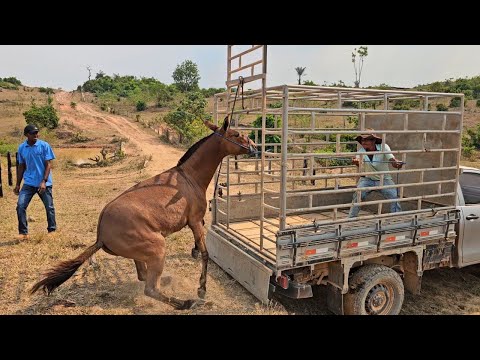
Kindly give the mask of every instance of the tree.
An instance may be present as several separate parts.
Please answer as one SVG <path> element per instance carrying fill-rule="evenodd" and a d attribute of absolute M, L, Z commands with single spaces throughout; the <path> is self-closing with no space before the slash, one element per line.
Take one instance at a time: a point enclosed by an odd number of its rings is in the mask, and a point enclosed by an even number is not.
<path fill-rule="evenodd" d="M 196 64 L 190 60 L 185 60 L 182 64 L 178 65 L 172 75 L 175 84 L 181 92 L 186 92 L 198 89 L 198 84 L 200 77 L 198 69 Z"/>
<path fill-rule="evenodd" d="M 306 68 L 307 67 L 296 67 L 295 69 L 297 73 L 298 77 L 298 85 L 301 85 L 301 77 L 307 74 L 304 73 L 304 72 Z"/>
<path fill-rule="evenodd" d="M 104 77 L 106 75 L 105 72 L 104 73 L 101 69 L 96 75 L 95 79 L 99 79 Z"/>
<path fill-rule="evenodd" d="M 166 115 L 164 119 L 167 124 L 175 130 L 179 135 L 179 142 L 181 143 L 192 144 L 199 139 L 205 136 L 208 132 L 207 128 L 203 125 L 203 120 L 207 120 L 211 117 L 207 114 L 206 115 L 205 109 L 207 102 L 200 92 L 189 92 L 181 102 L 177 108 Z"/>
<path fill-rule="evenodd" d="M 91 71 L 92 69 L 90 65 L 89 64 L 86 68 L 89 74 L 88 77 L 89 82 L 91 79 Z"/>
<path fill-rule="evenodd" d="M 357 51 L 357 48 L 354 48 L 354 50 L 352 53 L 352 62 L 354 67 L 355 73 L 355 87 L 358 88 L 360 87 L 361 74 L 362 72 L 364 60 L 365 57 L 368 56 L 368 47 L 366 46 L 360 46 Z M 358 61 L 357 58 L 357 54 L 358 56 Z"/>

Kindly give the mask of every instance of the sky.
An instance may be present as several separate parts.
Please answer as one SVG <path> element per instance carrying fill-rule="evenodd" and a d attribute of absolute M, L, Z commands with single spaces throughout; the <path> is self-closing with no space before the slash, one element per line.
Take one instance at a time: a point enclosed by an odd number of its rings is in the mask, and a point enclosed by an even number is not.
<path fill-rule="evenodd" d="M 92 68 L 92 79 L 98 71 L 102 71 L 108 75 L 132 75 L 138 77 L 153 77 L 164 83 L 169 84 L 173 82 L 172 75 L 177 65 L 186 60 L 190 60 L 197 64 L 201 78 L 199 83 L 202 88 L 225 87 L 227 62 L 227 45 L 11 45 L 0 45 L 0 77 L 14 76 L 28 86 L 40 86 L 73 90 L 88 79 L 87 65 Z M 320 85 L 325 83 L 330 84 L 341 80 L 348 86 L 353 86 L 355 78 L 351 55 L 353 49 L 362 45 L 368 47 L 368 55 L 365 59 L 361 79 L 361 86 L 374 86 L 382 83 L 398 87 L 412 87 L 416 85 L 445 80 L 449 78 L 480 76 L 480 45 L 375 45 L 362 44 L 358 45 L 268 45 L 268 58 L 267 85 L 297 84 L 298 78 L 295 67 L 306 67 L 302 80 L 310 80 Z"/>

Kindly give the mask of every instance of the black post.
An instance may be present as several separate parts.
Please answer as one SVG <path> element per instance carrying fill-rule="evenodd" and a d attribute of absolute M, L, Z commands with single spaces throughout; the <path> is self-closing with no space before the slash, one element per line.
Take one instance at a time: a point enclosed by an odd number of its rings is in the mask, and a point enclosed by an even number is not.
<path fill-rule="evenodd" d="M 7 163 L 8 181 L 8 185 L 11 186 L 13 185 L 12 176 L 12 172 L 11 168 L 12 164 L 11 159 L 11 153 L 9 152 L 7 152 Z"/>
<path fill-rule="evenodd" d="M 2 180 L 2 175 L 1 160 L 0 163 L 0 197 L 3 197 L 3 193 Z"/>
<path fill-rule="evenodd" d="M 18 161 L 18 152 L 16 152 L 15 155 L 15 160 L 16 176 L 16 181 L 18 178 L 18 164 L 19 166 Z"/>

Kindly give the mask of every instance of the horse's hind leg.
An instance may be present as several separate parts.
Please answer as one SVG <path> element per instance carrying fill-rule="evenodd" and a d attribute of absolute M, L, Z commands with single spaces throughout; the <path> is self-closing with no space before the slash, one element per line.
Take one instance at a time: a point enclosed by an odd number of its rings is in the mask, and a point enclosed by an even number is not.
<path fill-rule="evenodd" d="M 192 248 L 191 255 L 194 259 L 199 259 L 201 254 L 198 245 L 196 241 L 195 244 L 194 248 Z M 203 220 L 202 219 L 202 223 L 203 227 L 205 225 L 205 221 Z"/>
<path fill-rule="evenodd" d="M 182 300 L 164 295 L 160 290 L 160 282 L 165 262 L 165 241 L 162 237 L 162 245 L 157 254 L 153 254 L 146 262 L 147 270 L 144 294 L 155 299 L 166 303 L 178 309 L 188 309 L 196 306 L 196 300 Z"/>
<path fill-rule="evenodd" d="M 194 248 L 192 248 L 191 255 L 194 259 L 199 259 L 201 254 L 199 248 L 198 250 L 198 246 L 196 242 Z"/>
<path fill-rule="evenodd" d="M 197 291 L 199 298 L 203 299 L 205 298 L 206 290 L 207 271 L 208 263 L 208 253 L 206 248 L 205 239 L 204 229 L 202 223 L 201 222 L 190 226 L 194 235 L 195 241 L 195 247 L 199 249 L 201 253 L 202 259 L 202 270 L 200 280 L 200 286 Z"/>
<path fill-rule="evenodd" d="M 136 267 L 137 272 L 138 280 L 143 281 L 145 281 L 147 276 L 147 267 L 145 262 L 141 261 L 134 260 Z"/>

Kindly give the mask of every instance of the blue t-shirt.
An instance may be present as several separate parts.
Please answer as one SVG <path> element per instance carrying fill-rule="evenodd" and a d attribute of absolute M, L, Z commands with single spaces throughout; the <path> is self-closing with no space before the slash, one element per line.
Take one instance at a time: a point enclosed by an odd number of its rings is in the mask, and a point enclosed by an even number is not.
<path fill-rule="evenodd" d="M 23 176 L 24 184 L 35 187 L 39 187 L 40 183 L 42 182 L 46 167 L 45 162 L 46 161 L 55 159 L 55 156 L 50 145 L 46 142 L 41 140 L 37 140 L 34 145 L 30 146 L 27 139 L 18 147 L 18 160 L 19 164 L 26 164 L 26 169 Z M 47 186 L 52 186 L 52 171 L 50 171 L 46 185 Z"/>

